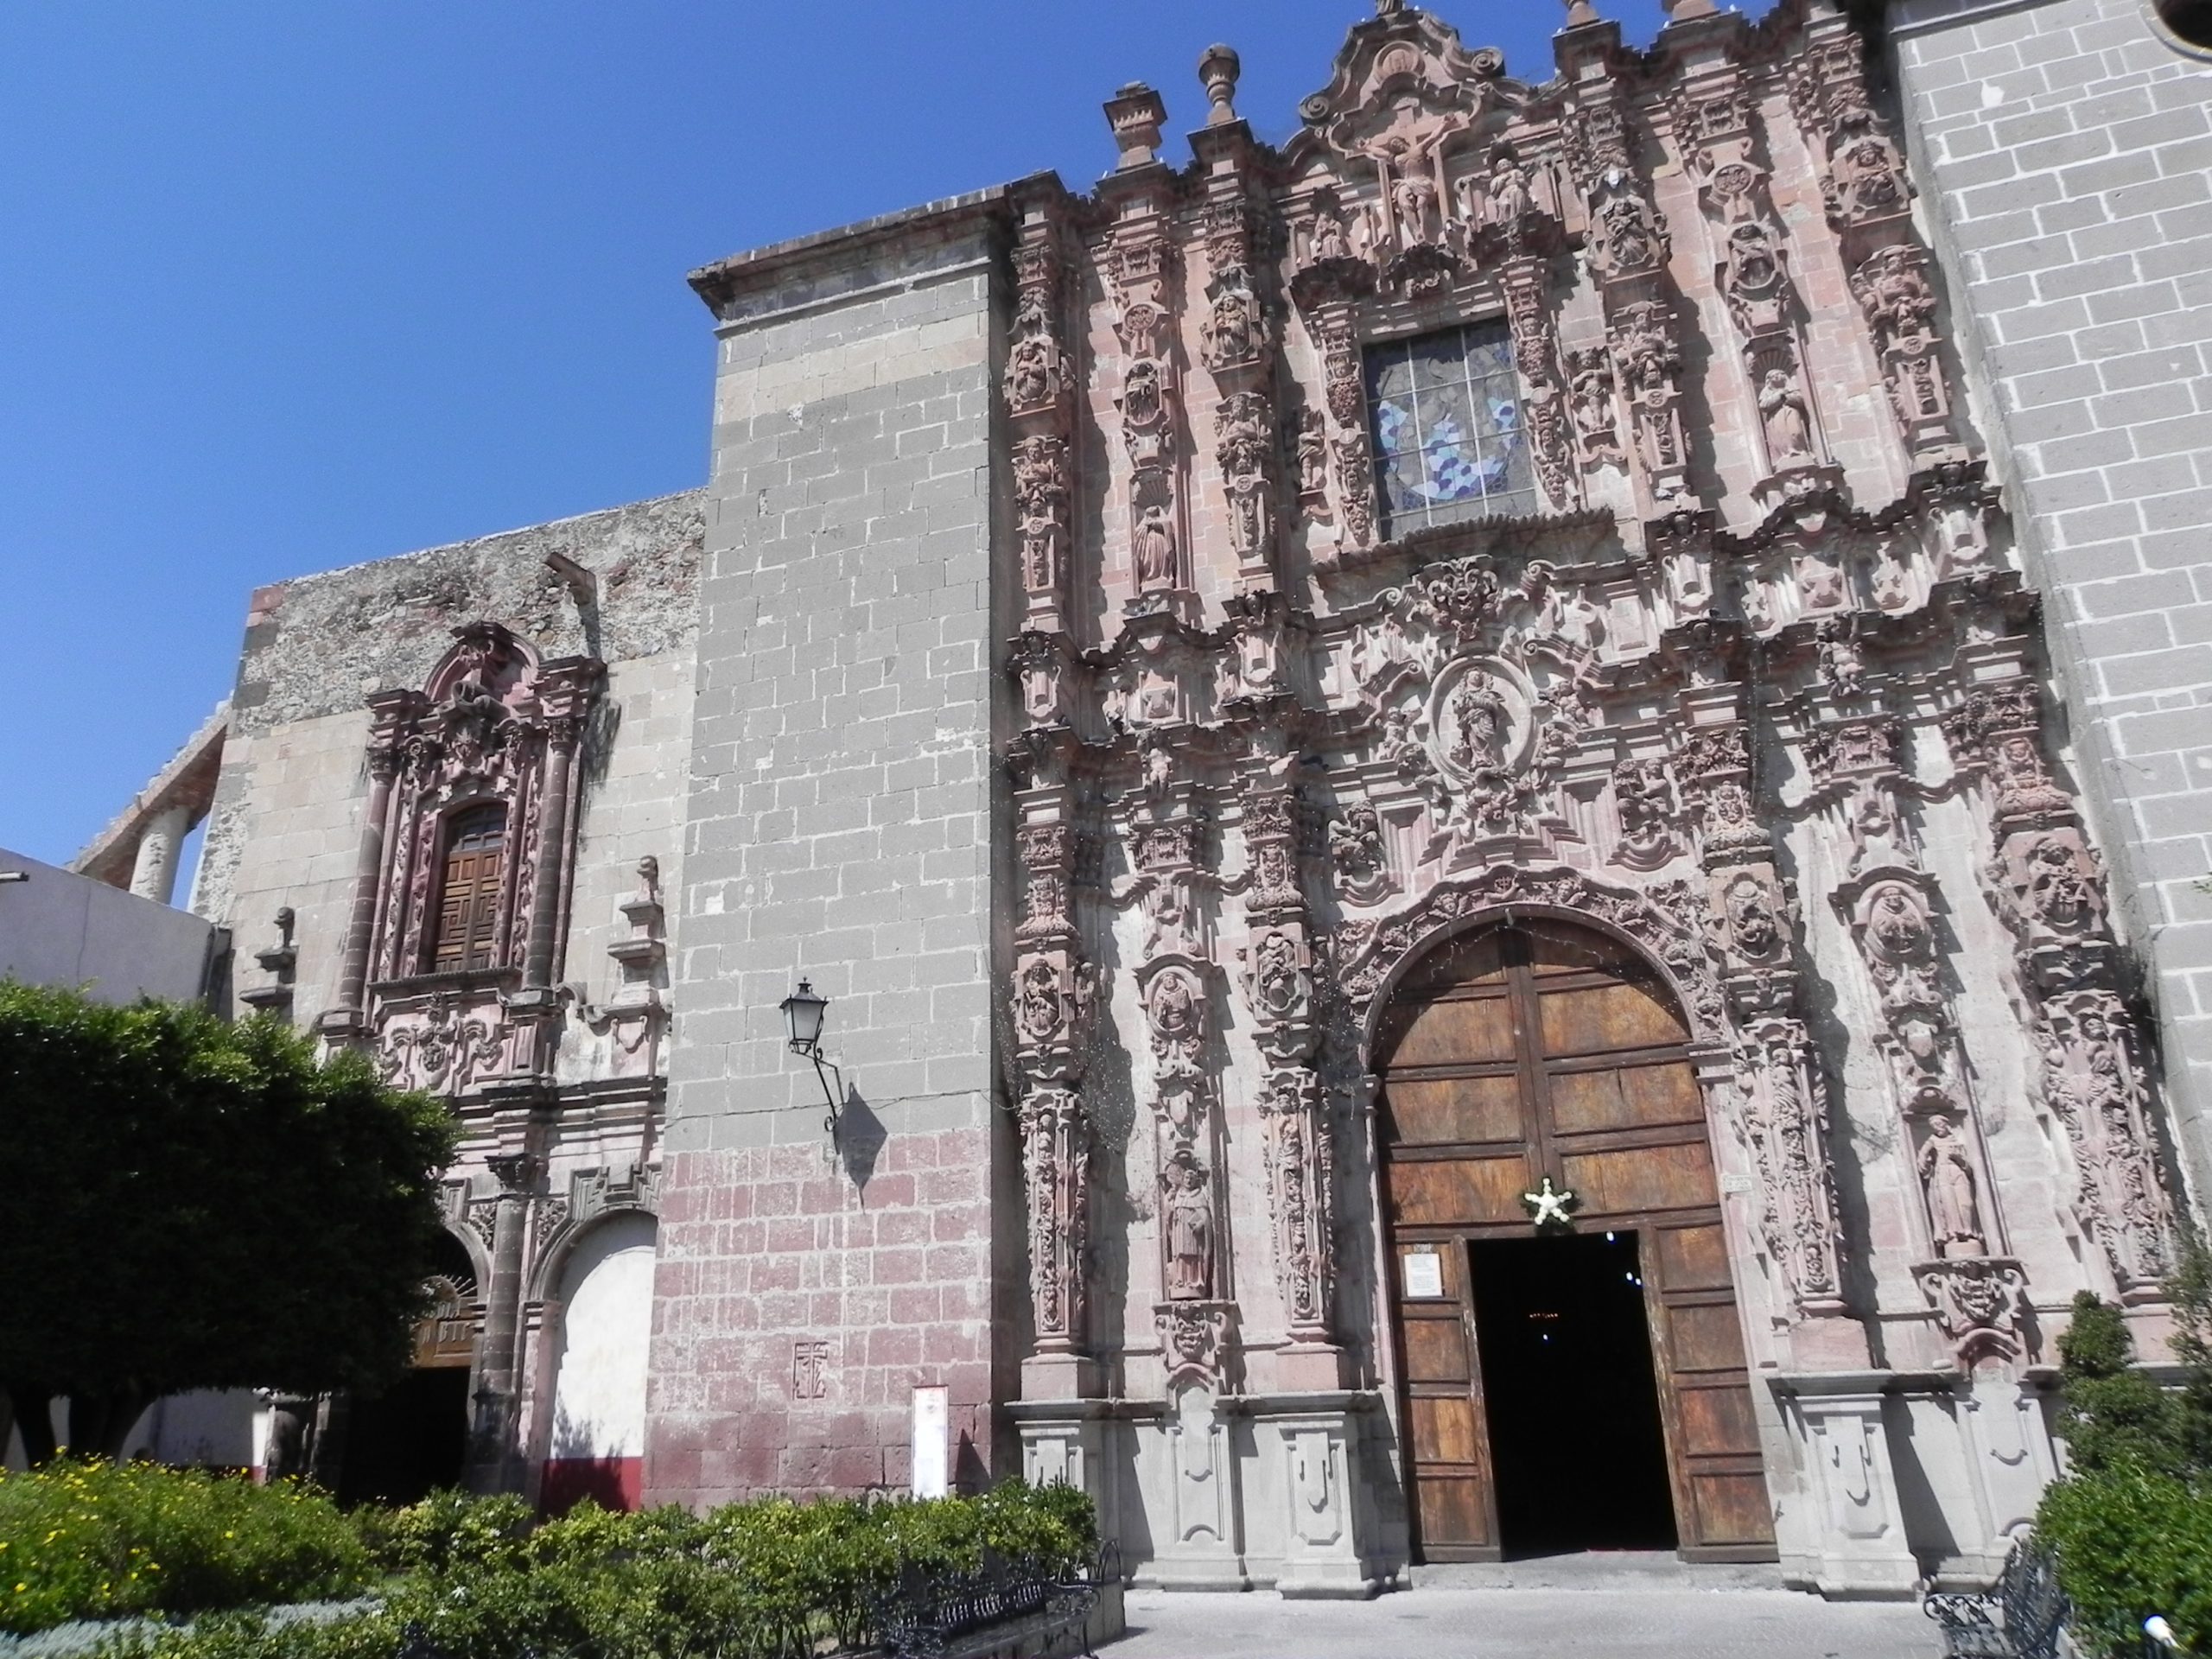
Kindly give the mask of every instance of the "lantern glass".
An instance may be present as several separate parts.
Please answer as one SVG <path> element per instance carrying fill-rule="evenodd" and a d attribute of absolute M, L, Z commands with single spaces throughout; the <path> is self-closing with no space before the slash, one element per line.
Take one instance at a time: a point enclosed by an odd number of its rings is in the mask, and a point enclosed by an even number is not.
<path fill-rule="evenodd" d="M 828 1000 L 814 993 L 809 982 L 803 977 L 795 991 L 779 1005 L 786 1018 L 789 1047 L 797 1053 L 813 1054 L 818 1046 Z"/>

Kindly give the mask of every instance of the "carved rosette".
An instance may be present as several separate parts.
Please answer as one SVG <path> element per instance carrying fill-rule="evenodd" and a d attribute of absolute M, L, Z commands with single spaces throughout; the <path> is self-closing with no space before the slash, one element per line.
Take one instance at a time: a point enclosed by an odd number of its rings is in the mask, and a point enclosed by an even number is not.
<path fill-rule="evenodd" d="M 1976 686 L 1944 724 L 1955 765 L 1976 782 L 1990 818 L 1995 851 L 1983 874 L 1993 907 L 2015 936 L 2022 989 L 2031 1006 L 2031 1034 L 2039 1052 L 2040 1098 L 2063 1130 L 2075 1171 L 2075 1210 L 2124 1294 L 2155 1295 L 2173 1260 L 2173 1207 L 2161 1175 L 2152 1122 L 2152 1096 L 2139 1025 L 2123 996 L 2120 950 L 2110 931 L 2105 882 L 2074 798 L 2052 776 L 2044 751 L 2042 694 L 2034 682 L 2020 677 Z"/>
<path fill-rule="evenodd" d="M 1020 568 L 1028 627 L 1050 633 L 1065 630 L 1070 576 L 1073 362 L 1066 325 L 1065 258 L 1053 202 L 1035 203 L 1025 213 L 1013 256 L 1015 281 L 1015 315 L 1004 376 L 1004 394 L 1009 419 Z"/>
<path fill-rule="evenodd" d="M 1076 1352 L 1083 1344 L 1091 1130 L 1077 1090 L 1089 1058 L 1094 970 L 1081 956 L 1073 910 L 1073 874 L 1077 852 L 1071 789 L 1047 784 L 1022 791 L 1018 801 L 1024 820 L 1016 829 L 1016 855 L 1025 874 L 1024 914 L 1019 925 L 1011 1007 L 1015 1061 L 1026 1089 L 1020 1108 L 1029 1228 L 1033 1306 L 1039 1352 Z"/>

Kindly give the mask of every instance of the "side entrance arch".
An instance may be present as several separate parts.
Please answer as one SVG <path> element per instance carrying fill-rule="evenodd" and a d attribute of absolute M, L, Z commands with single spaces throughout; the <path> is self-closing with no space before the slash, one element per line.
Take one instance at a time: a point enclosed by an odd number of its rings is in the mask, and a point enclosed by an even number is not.
<path fill-rule="evenodd" d="M 1416 1545 L 1427 1560 L 1497 1559 L 1501 1554 L 1594 1548 L 1673 1548 L 1691 1560 L 1773 1560 L 1772 1526 L 1701 1093 L 1688 1056 L 1687 1025 L 1663 981 L 1638 955 L 1608 935 L 1560 921 L 1517 921 L 1464 933 L 1414 965 L 1382 1013 L 1374 1044 L 1391 1294 Z M 1526 1201 L 1547 1177 L 1580 1199 L 1568 1227 L 1536 1228 Z"/>

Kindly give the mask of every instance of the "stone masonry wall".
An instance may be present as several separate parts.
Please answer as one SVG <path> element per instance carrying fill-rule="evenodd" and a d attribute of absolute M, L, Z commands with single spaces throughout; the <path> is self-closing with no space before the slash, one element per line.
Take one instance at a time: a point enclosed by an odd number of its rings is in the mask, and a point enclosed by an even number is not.
<path fill-rule="evenodd" d="M 2057 0 L 2024 6 L 1909 0 L 1891 10 L 1891 52 L 1926 218 L 1948 272 L 1978 407 L 2025 550 L 2030 574 L 2048 595 L 2054 650 L 2127 930 L 2151 962 L 2177 1125 L 2201 1193 L 2212 1176 L 2212 898 L 2200 884 L 2212 868 L 2212 62 L 2184 53 L 2158 31 L 2140 0 Z"/>
<path fill-rule="evenodd" d="M 992 1243 L 1010 1135 L 994 1107 L 992 732 L 999 696 L 990 674 L 991 413 L 995 339 L 991 235 L 972 207 L 917 213 L 894 234 L 766 251 L 693 278 L 722 318 L 690 807 L 674 982 L 677 1019 L 652 1353 L 645 1500 L 714 1503 L 765 1490 L 799 1492 L 907 1484 L 912 1389 L 950 1388 L 954 1478 L 974 1480 L 990 1461 L 998 1302 L 1019 1300 L 1019 1280 L 996 1284 Z M 844 1128 L 832 1155 L 822 1089 L 807 1061 L 786 1051 L 778 1005 L 803 973 L 830 1001 L 825 1049 L 842 1068 Z"/>

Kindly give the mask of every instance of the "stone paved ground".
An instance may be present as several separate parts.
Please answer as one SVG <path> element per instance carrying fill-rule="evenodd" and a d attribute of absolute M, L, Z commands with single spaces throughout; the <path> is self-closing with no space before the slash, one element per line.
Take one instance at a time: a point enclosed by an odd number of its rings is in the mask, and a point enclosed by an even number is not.
<path fill-rule="evenodd" d="M 1727 1570 L 1613 1571 L 1599 1573 L 1477 1568 L 1425 1572 L 1414 1587 L 1366 1603 L 1287 1602 L 1271 1594 L 1214 1595 L 1139 1591 L 1127 1597 L 1129 1636 L 1103 1650 L 1111 1659 L 1935 1659 L 1935 1629 L 1911 1603 L 1830 1603 L 1805 1593 L 1761 1586 L 1761 1574 Z"/>

